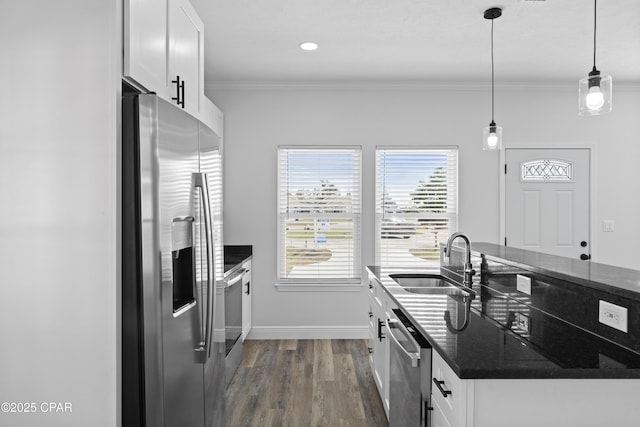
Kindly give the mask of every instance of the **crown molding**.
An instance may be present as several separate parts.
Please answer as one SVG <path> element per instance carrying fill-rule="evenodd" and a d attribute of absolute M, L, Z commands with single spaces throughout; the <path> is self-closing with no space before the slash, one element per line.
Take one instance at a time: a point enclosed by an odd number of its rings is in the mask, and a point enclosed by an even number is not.
<path fill-rule="evenodd" d="M 212 81 L 205 84 L 205 91 L 303 91 L 363 91 L 382 90 L 405 91 L 459 91 L 463 92 L 486 91 L 491 89 L 491 84 L 487 82 L 476 82 L 472 81 L 466 82 L 426 81 L 380 81 L 364 82 L 342 81 L 284 81 L 280 82 L 260 81 Z M 577 90 L 577 78 L 575 82 L 510 82 L 496 83 L 494 88 L 498 91 L 521 91 L 525 90 L 546 91 L 572 91 Z M 614 89 L 621 88 L 626 91 L 640 91 L 640 82 L 614 82 Z"/>

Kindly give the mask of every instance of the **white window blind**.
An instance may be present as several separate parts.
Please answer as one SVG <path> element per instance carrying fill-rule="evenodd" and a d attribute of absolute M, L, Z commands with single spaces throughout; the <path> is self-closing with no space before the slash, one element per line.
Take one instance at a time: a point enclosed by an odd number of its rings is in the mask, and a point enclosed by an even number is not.
<path fill-rule="evenodd" d="M 414 267 L 435 266 L 439 264 L 439 245 L 447 240 L 448 236 L 457 230 L 458 210 L 457 178 L 458 172 L 457 162 L 458 152 L 457 148 L 438 149 L 430 148 L 377 148 L 376 156 L 376 264 L 381 266 L 396 267 Z"/>
<path fill-rule="evenodd" d="M 361 147 L 279 147 L 278 180 L 278 204 L 279 208 L 278 245 L 279 282 L 284 283 L 344 283 L 359 282 L 361 273 L 360 254 L 361 178 Z"/>

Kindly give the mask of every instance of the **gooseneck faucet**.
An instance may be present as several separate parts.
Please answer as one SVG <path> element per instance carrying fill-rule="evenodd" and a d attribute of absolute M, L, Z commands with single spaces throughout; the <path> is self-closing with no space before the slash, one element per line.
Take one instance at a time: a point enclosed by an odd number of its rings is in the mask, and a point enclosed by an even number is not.
<path fill-rule="evenodd" d="M 472 277 L 475 273 L 472 267 L 471 260 L 471 246 L 469 238 L 463 233 L 457 232 L 452 234 L 449 238 L 447 242 L 445 251 L 445 255 L 450 258 L 451 252 L 452 244 L 456 238 L 460 238 L 464 240 L 465 244 L 465 259 L 464 268 L 463 285 L 469 288 L 472 288 Z"/>

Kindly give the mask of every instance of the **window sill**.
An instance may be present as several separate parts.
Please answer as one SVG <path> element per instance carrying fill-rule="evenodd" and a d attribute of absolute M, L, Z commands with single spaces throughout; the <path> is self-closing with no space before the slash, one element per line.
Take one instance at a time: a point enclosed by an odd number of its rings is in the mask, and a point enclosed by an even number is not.
<path fill-rule="evenodd" d="M 317 283 L 319 284 L 285 283 L 287 284 L 277 283 L 274 285 L 279 292 L 360 292 L 365 286 L 361 283 L 347 283 L 343 284 L 335 283 L 325 284 Z"/>

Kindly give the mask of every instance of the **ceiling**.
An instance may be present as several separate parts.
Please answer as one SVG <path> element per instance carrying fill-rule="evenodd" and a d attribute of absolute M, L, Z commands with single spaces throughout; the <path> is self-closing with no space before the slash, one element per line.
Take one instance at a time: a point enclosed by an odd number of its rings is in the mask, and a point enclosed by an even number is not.
<path fill-rule="evenodd" d="M 532 82 L 553 83 L 576 82 L 590 71 L 593 64 L 593 2 L 588 0 L 215 0 L 190 0 L 205 23 L 205 82 L 209 84 L 269 82 L 279 83 L 298 82 L 484 82 L 491 78 L 490 45 L 491 21 L 482 18 L 484 10 L 491 7 L 503 7 L 503 15 L 494 22 L 495 74 L 496 82 Z M 640 83 L 640 0 L 601 0 L 598 4 L 597 39 L 597 68 L 604 74 L 612 74 L 614 82 Z M 315 40 L 321 47 L 312 52 L 302 51 L 298 45 L 305 40 Z"/>

